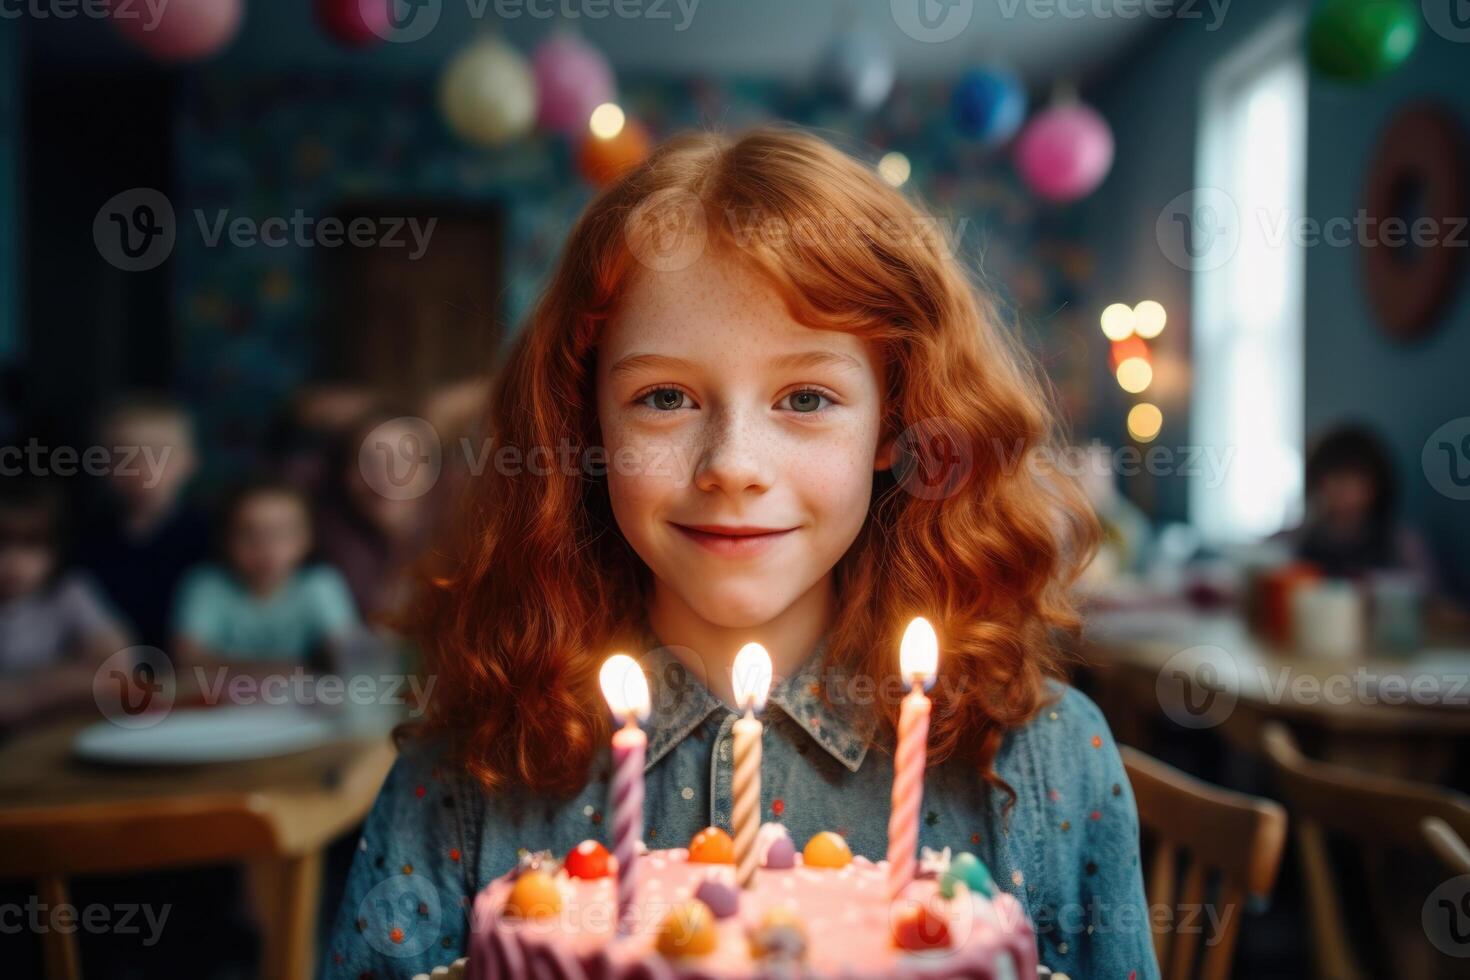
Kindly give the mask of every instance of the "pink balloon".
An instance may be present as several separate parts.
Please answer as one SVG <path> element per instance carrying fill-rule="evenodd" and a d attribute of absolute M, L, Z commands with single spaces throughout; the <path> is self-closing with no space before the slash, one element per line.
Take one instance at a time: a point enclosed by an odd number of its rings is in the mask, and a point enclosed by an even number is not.
<path fill-rule="evenodd" d="M 197 60 L 215 52 L 231 40 L 237 31 L 243 16 L 243 0 L 169 0 L 161 6 L 161 12 L 155 19 L 148 4 L 132 3 L 123 6 L 111 19 L 121 34 L 158 60 L 178 62 Z"/>
<path fill-rule="evenodd" d="M 1028 186 L 1041 198 L 1062 203 L 1077 200 L 1092 192 L 1109 173 L 1114 154 L 1114 139 L 1108 123 L 1093 109 L 1081 103 L 1066 103 L 1040 111 L 1020 135 L 1015 148 L 1015 165 Z"/>
<path fill-rule="evenodd" d="M 584 134 L 593 108 L 615 98 L 615 85 L 611 69 L 601 53 L 573 34 L 557 33 L 538 47 L 531 60 L 537 88 L 538 106 L 538 123 L 546 128 L 575 137 Z"/>
<path fill-rule="evenodd" d="M 387 37 L 390 29 L 389 6 L 395 0 L 315 0 L 316 16 L 323 29 L 339 42 L 351 47 L 360 47 L 375 43 Z"/>

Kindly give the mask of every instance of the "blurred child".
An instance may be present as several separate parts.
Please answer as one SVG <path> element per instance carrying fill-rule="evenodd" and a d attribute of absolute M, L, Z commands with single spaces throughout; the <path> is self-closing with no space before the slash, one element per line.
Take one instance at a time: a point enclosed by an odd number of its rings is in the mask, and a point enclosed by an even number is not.
<path fill-rule="evenodd" d="M 117 405 L 105 416 L 99 428 L 100 444 L 113 453 L 114 461 L 107 479 L 110 498 L 108 512 L 82 534 L 78 561 L 97 580 L 114 606 L 130 621 L 139 642 L 162 649 L 168 641 L 168 624 L 178 585 L 186 571 L 207 558 L 208 524 L 204 516 L 184 500 L 184 489 L 196 470 L 197 461 L 190 418 L 183 407 L 163 397 L 135 396 Z"/>
<path fill-rule="evenodd" d="M 14 727 L 53 708 L 90 701 L 94 674 L 104 659 L 130 645 L 125 631 L 101 601 L 93 585 L 83 575 L 61 571 L 63 510 L 59 493 L 21 476 L 0 481 L 0 728 Z"/>
<path fill-rule="evenodd" d="M 241 486 L 228 499 L 221 515 L 221 564 L 206 564 L 191 571 L 182 582 L 174 624 L 176 656 L 182 665 L 218 661 L 253 673 L 253 668 L 278 669 L 283 662 L 292 666 L 320 658 L 334 663 L 359 622 L 351 597 L 339 573 L 327 566 L 305 564 L 312 547 L 312 525 L 308 504 L 300 492 L 286 483 L 258 480 Z"/>

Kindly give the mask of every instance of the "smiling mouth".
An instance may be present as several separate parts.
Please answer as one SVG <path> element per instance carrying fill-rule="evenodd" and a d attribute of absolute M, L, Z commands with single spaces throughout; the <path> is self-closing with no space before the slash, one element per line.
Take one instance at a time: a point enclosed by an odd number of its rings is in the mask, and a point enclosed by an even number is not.
<path fill-rule="evenodd" d="M 673 523 L 674 527 L 696 544 L 717 555 L 735 557 L 749 556 L 761 553 L 798 529 L 794 527 L 782 529 L 739 526 L 687 525 Z"/>

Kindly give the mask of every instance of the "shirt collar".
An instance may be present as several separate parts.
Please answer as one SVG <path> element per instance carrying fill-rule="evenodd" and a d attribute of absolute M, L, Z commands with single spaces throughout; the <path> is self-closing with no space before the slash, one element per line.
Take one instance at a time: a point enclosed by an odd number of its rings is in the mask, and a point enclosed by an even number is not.
<path fill-rule="evenodd" d="M 855 700 L 849 672 L 844 668 L 826 664 L 826 637 L 789 677 L 774 678 L 767 705 L 775 704 L 817 743 L 852 773 L 860 769 L 876 725 L 876 716 Z M 652 709 L 646 728 L 649 739 L 644 771 L 652 767 L 717 710 L 733 715 L 738 712 L 718 699 L 671 650 L 655 643 L 639 660 L 649 681 Z M 831 698 L 830 705 L 821 696 L 825 687 Z"/>

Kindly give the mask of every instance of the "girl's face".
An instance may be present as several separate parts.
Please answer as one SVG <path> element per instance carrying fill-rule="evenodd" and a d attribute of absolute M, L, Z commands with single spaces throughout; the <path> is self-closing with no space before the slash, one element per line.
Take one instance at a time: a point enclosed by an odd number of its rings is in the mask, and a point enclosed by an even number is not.
<path fill-rule="evenodd" d="M 874 470 L 889 466 L 886 447 L 880 452 L 881 384 L 877 359 L 862 338 L 842 332 L 811 329 L 793 320 L 773 289 L 739 262 L 708 253 L 684 270 L 637 275 L 604 334 L 597 358 L 597 405 L 613 512 L 623 534 L 654 573 L 657 589 L 666 590 L 707 623 L 727 628 L 749 628 L 768 623 L 827 576 L 857 536 L 868 513 Z"/>

